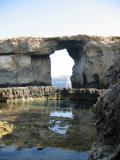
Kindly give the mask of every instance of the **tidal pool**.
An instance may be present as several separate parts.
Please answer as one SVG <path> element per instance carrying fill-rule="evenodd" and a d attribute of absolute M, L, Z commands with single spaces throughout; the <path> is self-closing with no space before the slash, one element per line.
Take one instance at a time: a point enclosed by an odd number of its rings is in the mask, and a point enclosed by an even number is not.
<path fill-rule="evenodd" d="M 0 160 L 21 160 L 25 159 L 29 160 L 62 160 L 88 160 L 89 155 L 88 152 L 92 143 L 95 141 L 96 137 L 96 130 L 95 130 L 93 114 L 91 111 L 91 105 L 85 104 L 81 104 L 81 102 L 75 101 L 60 100 L 56 101 L 52 100 L 48 100 L 46 101 L 39 101 L 16 103 L 0 104 Z"/>

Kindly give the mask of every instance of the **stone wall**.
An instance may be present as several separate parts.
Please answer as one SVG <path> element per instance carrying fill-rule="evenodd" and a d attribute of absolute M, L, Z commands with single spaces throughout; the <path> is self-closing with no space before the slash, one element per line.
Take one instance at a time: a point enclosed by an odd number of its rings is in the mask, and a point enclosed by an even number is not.
<path fill-rule="evenodd" d="M 17 86 L 40 85 L 51 85 L 51 67 L 50 60 L 49 56 L 55 52 L 56 50 L 67 49 L 69 55 L 73 58 L 74 62 L 71 79 L 73 89 L 74 88 L 88 87 L 92 87 L 101 88 L 108 87 L 109 83 L 108 79 L 104 76 L 106 72 L 119 56 L 120 50 L 120 37 L 100 37 L 81 35 L 76 36 L 63 37 L 43 38 L 36 38 L 26 37 L 16 38 L 4 40 L 0 40 L 0 86 Z M 62 61 L 61 64 L 62 66 Z"/>

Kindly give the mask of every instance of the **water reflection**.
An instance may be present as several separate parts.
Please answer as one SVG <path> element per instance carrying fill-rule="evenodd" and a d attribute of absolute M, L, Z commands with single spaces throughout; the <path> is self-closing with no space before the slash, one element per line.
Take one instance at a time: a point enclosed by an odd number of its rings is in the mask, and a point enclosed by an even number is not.
<path fill-rule="evenodd" d="M 71 150 L 72 151 L 68 150 L 65 150 L 58 148 L 47 147 L 41 150 L 38 150 L 35 148 L 28 149 L 28 148 L 20 150 L 15 150 L 14 148 L 10 149 L 10 148 L 11 147 L 0 150 L 0 159 L 3 160 L 39 160 L 37 159 L 42 160 L 88 160 L 89 155 L 88 154 L 87 152 L 78 152 Z"/>
<path fill-rule="evenodd" d="M 59 111 L 51 112 L 50 115 L 52 117 L 58 117 L 71 118 L 72 120 L 73 116 L 72 110 L 68 111 L 70 112 L 63 111 Z"/>
<path fill-rule="evenodd" d="M 71 125 L 66 125 L 62 127 L 58 124 L 57 125 L 57 121 L 56 123 L 53 127 L 49 127 L 49 129 L 55 133 L 62 135 L 65 135 L 70 126 Z"/>
<path fill-rule="evenodd" d="M 22 103 L 2 104 L 0 106 L 0 137 L 1 135 L 0 143 L 1 145 L 5 144 L 6 145 L 14 145 L 19 148 L 30 147 L 44 148 L 49 147 L 56 147 L 79 151 L 85 151 L 89 149 L 96 137 L 96 131 L 94 125 L 94 121 L 92 117 L 92 113 L 89 105 L 81 105 L 81 103 L 76 101 L 56 101 L 50 100 L 48 101 L 26 102 Z"/>
<path fill-rule="evenodd" d="M 73 115 L 72 110 L 71 108 L 67 109 L 62 109 L 65 111 L 55 111 L 50 113 L 50 117 L 53 118 L 55 118 L 51 120 L 50 120 L 49 124 L 53 127 L 49 127 L 50 130 L 57 134 L 64 135 L 66 134 L 70 126 L 71 125 L 69 125 L 65 123 L 65 119 L 69 118 L 67 119 L 73 119 Z M 56 116 L 57 120 L 53 120 L 55 119 Z M 62 117 L 62 121 L 61 119 Z M 67 110 L 69 111 L 66 111 Z"/>

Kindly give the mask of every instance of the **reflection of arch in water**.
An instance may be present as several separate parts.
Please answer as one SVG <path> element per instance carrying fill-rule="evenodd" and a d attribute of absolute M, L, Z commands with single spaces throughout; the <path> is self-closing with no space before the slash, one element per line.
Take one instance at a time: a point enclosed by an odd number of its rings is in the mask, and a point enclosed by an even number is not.
<path fill-rule="evenodd" d="M 67 147 L 67 149 L 81 149 L 80 143 L 81 144 L 84 140 L 84 144 L 85 150 L 89 148 L 88 140 L 86 140 L 86 136 L 87 138 L 89 132 L 91 136 L 91 128 L 93 131 L 93 123 L 89 123 L 90 127 L 88 127 L 86 122 L 87 120 L 87 114 L 89 114 L 87 110 L 83 112 L 83 109 L 81 112 L 81 104 L 76 104 L 72 106 L 74 107 L 62 109 L 64 108 L 63 107 L 56 109 L 58 108 L 52 107 L 54 108 L 46 107 L 40 107 L 40 103 L 35 103 L 32 107 L 30 103 L 23 103 L 19 104 L 19 112 L 16 111 L 18 105 L 16 104 L 15 103 L 13 107 L 11 103 L 11 112 L 6 112 L 7 110 L 6 111 L 2 110 L 2 113 L 4 117 L 4 119 L 8 121 L 9 126 L 15 125 L 11 133 L 4 135 L 1 139 L 2 142 L 4 142 L 15 145 L 20 146 L 30 147 L 33 146 L 41 146 L 62 147 Z M 67 138 L 64 142 L 63 137 L 59 136 L 57 138 L 58 143 L 56 143 L 56 135 L 48 128 L 54 126 L 54 122 L 57 122 L 62 121 L 62 129 L 66 129 L 68 131 L 66 132 L 65 133 Z M 61 114 L 60 117 L 50 117 L 50 113 L 56 111 L 54 110 L 62 112 L 60 111 L 66 112 L 66 115 L 61 118 Z M 82 138 L 79 138 L 79 134 L 78 134 L 81 128 L 85 128 Z M 52 125 L 49 124 L 50 120 L 54 120 Z M 73 142 L 79 144 L 74 147 Z M 69 129 L 63 126 L 70 125 Z M 74 116 L 73 119 L 68 117 L 72 117 L 70 116 Z M 91 143 L 90 145 L 94 142 L 91 139 Z M 74 141 L 70 141 L 71 138 Z M 86 106 L 82 106 L 84 109 L 85 107 Z M 76 121 L 71 121 L 74 119 Z M 75 109 L 75 105 L 77 109 Z M 28 110 L 26 110 L 27 108 L 28 106 Z M 78 135 L 78 137 L 75 136 Z M 16 105 L 16 110 L 15 108 Z M 78 142 L 79 139 L 79 143 Z"/>

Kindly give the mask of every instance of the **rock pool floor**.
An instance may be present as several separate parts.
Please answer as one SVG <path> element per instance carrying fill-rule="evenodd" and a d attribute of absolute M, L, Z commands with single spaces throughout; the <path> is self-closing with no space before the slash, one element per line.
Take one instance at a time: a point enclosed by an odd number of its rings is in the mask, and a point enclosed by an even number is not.
<path fill-rule="evenodd" d="M 53 154 L 57 156 L 58 160 L 59 160 L 59 155 L 63 154 L 65 156 L 62 160 L 66 160 L 66 156 L 67 154 L 70 160 L 70 157 L 75 156 L 74 159 L 77 160 L 79 154 L 84 155 L 81 160 L 86 160 L 88 156 L 87 152 L 90 148 L 91 144 L 95 141 L 96 137 L 96 131 L 94 126 L 94 122 L 93 115 L 91 111 L 90 106 L 82 105 L 78 102 L 60 101 L 59 102 L 53 101 L 47 102 L 37 102 L 25 103 L 1 105 L 0 112 L 0 142 L 1 146 L 0 155 L 0 160 L 10 160 L 6 158 L 2 159 L 3 154 L 7 155 L 8 153 L 13 156 L 18 156 L 19 160 L 19 154 L 24 157 L 25 151 L 27 155 L 32 154 L 37 156 L 37 153 L 40 152 L 40 156 L 44 158 L 40 160 L 47 160 L 47 156 L 49 157 L 49 151 L 52 156 L 51 152 L 56 152 Z M 12 151 L 9 147 L 5 150 L 6 147 L 2 147 L 5 146 L 15 146 L 16 149 Z M 44 152 L 48 152 L 49 150 L 48 155 L 44 156 Z M 56 158 L 51 157 L 52 160 Z M 30 160 L 34 160 L 33 158 Z"/>

